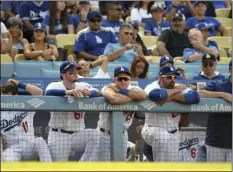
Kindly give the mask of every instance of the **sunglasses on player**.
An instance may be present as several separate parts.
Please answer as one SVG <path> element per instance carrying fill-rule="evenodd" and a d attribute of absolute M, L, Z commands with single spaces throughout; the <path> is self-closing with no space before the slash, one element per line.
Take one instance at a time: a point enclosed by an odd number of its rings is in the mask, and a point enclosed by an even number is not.
<path fill-rule="evenodd" d="M 214 62 L 204 62 L 202 63 L 203 67 L 209 67 L 207 66 L 211 67 L 214 66 Z"/>
<path fill-rule="evenodd" d="M 161 76 L 169 80 L 173 79 L 177 79 L 177 76 L 171 75 L 167 76 L 163 75 Z"/>
<path fill-rule="evenodd" d="M 100 21 L 102 20 L 97 20 L 91 19 L 90 22 L 95 23 L 97 22 L 98 23 L 102 22 Z"/>
<path fill-rule="evenodd" d="M 127 77 L 119 77 L 115 79 L 117 79 L 117 81 L 122 82 L 124 80 L 125 81 L 129 81 L 131 79 Z"/>

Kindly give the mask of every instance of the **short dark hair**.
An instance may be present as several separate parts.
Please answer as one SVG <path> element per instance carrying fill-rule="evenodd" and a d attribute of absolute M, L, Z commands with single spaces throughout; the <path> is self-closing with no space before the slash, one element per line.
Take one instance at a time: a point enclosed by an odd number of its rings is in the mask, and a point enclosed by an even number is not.
<path fill-rule="evenodd" d="M 125 23 L 121 25 L 119 31 L 121 31 L 125 28 L 131 29 L 134 30 L 134 28 L 131 24 Z"/>
<path fill-rule="evenodd" d="M 19 19 L 16 17 L 10 17 L 7 22 L 7 27 L 8 29 L 13 26 L 14 27 L 15 26 L 19 26 L 19 27 L 22 31 L 23 25 L 23 24 L 20 19 Z"/>
<path fill-rule="evenodd" d="M 17 95 L 18 93 L 18 86 L 13 82 L 8 82 L 6 83 L 0 87 L 1 93 L 2 95 L 2 93 L 5 94 L 9 94 L 10 93 L 12 95 Z"/>

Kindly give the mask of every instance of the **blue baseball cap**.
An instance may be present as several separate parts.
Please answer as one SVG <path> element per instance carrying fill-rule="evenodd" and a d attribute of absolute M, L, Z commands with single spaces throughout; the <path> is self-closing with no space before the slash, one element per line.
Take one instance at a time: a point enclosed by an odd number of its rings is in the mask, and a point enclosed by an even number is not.
<path fill-rule="evenodd" d="M 205 4 L 207 7 L 207 2 L 205 1 L 195 1 L 194 3 L 194 7 L 195 6 L 199 3 L 201 2 Z"/>
<path fill-rule="evenodd" d="M 174 63 L 173 60 L 173 58 L 171 56 L 165 55 L 166 56 L 162 56 L 160 60 L 160 66 L 162 66 L 166 63 L 169 62 Z"/>
<path fill-rule="evenodd" d="M 177 20 L 175 19 L 184 20 L 185 22 L 186 18 L 184 14 L 180 12 L 176 12 L 173 16 L 172 21 Z"/>
<path fill-rule="evenodd" d="M 62 63 L 60 67 L 60 73 L 65 73 L 72 70 L 77 69 L 81 69 L 81 67 L 72 62 L 68 61 L 66 61 Z"/>
<path fill-rule="evenodd" d="M 92 18 L 97 16 L 98 17 L 102 20 L 103 18 L 102 19 L 102 14 L 100 12 L 96 11 L 90 11 L 87 16 L 88 21 L 92 19 Z"/>
<path fill-rule="evenodd" d="M 34 31 L 39 30 L 43 30 L 45 33 L 46 29 L 46 28 L 44 24 L 42 23 L 36 23 L 34 26 Z"/>
<path fill-rule="evenodd" d="M 232 69 L 232 59 L 229 64 L 229 70 Z"/>
<path fill-rule="evenodd" d="M 114 76 L 115 78 L 118 74 L 123 73 L 125 73 L 129 75 L 130 77 L 131 75 L 129 70 L 130 69 L 124 66 L 120 66 L 116 68 L 115 68 L 114 72 Z"/>
<path fill-rule="evenodd" d="M 197 24 L 196 23 L 195 27 L 202 31 L 203 30 L 209 29 L 208 30 L 212 27 L 205 22 L 202 22 Z"/>
<path fill-rule="evenodd" d="M 178 72 L 178 68 L 177 70 L 174 66 L 164 66 L 160 68 L 159 76 L 160 75 L 169 75 L 174 74 L 178 76 L 180 76 L 180 73 Z"/>

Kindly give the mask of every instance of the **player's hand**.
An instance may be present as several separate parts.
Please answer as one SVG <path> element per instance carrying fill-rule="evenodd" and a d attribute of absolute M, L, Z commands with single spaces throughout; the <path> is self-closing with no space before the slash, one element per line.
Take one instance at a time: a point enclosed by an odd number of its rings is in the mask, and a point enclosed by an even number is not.
<path fill-rule="evenodd" d="M 183 84 L 180 84 L 174 87 L 176 93 L 178 93 L 188 88 Z"/>
<path fill-rule="evenodd" d="M 112 89 L 117 93 L 119 93 L 120 90 L 119 89 L 116 85 L 109 84 L 107 87 L 107 88 L 111 88 Z"/>
<path fill-rule="evenodd" d="M 79 90 L 73 89 L 71 90 L 66 90 L 65 94 L 67 95 L 74 96 L 76 98 L 81 97 L 81 92 Z"/>
<path fill-rule="evenodd" d="M 222 95 L 221 93 L 222 98 L 227 101 L 230 102 L 232 102 L 232 94 L 227 93 L 223 93 Z"/>
<path fill-rule="evenodd" d="M 84 95 L 82 96 L 86 96 L 89 97 L 90 95 L 90 91 L 86 88 L 85 88 L 81 90 L 77 90 L 79 91 Z"/>
<path fill-rule="evenodd" d="M 161 106 L 166 103 L 173 100 L 173 96 L 172 96 L 168 97 L 168 98 L 157 102 L 157 105 L 160 106 Z"/>
<path fill-rule="evenodd" d="M 17 85 L 17 87 L 19 83 L 20 82 L 14 79 L 9 79 L 8 82 L 11 82 Z"/>

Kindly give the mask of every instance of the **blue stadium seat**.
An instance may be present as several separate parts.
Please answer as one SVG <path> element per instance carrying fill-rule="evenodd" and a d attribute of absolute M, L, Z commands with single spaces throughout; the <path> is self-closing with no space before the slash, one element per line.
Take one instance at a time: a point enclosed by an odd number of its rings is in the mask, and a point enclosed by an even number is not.
<path fill-rule="evenodd" d="M 40 72 L 40 77 L 47 78 L 60 78 L 60 71 L 58 70 L 53 70 L 45 69 L 41 69 Z"/>
<path fill-rule="evenodd" d="M 52 62 L 46 62 L 30 61 L 16 61 L 14 67 L 15 73 L 16 73 L 18 77 L 39 77 L 41 76 L 40 71 L 42 69 L 52 69 Z"/>
<path fill-rule="evenodd" d="M 53 68 L 56 69 L 60 69 L 60 65 L 64 62 L 60 61 L 57 61 L 53 62 Z"/>
<path fill-rule="evenodd" d="M 12 76 L 14 72 L 14 63 L 12 62 L 8 62 L 4 63 L 1 63 L 1 77 L 12 77 Z"/>

